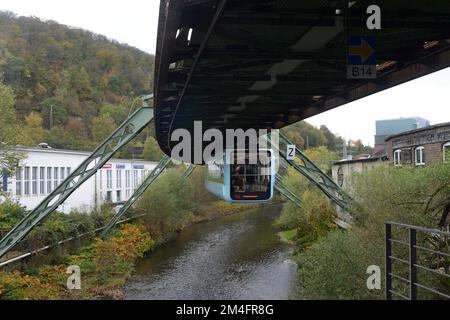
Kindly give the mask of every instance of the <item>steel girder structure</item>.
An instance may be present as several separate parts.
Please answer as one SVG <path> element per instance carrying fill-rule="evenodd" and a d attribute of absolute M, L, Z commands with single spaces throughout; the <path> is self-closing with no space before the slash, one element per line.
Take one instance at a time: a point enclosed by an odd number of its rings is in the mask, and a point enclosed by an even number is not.
<path fill-rule="evenodd" d="M 160 160 L 158 164 L 150 173 L 137 189 L 133 193 L 132 195 L 127 201 L 112 218 L 105 228 L 102 233 L 102 237 L 105 237 L 115 225 L 119 222 L 121 218 L 126 212 L 157 178 L 164 170 L 169 164 L 171 160 L 170 156 L 164 155 L 164 157 Z"/>
<path fill-rule="evenodd" d="M 301 201 L 295 193 L 288 189 L 279 177 L 278 175 L 276 178 L 275 187 L 277 191 L 278 191 L 289 200 L 294 203 L 297 207 L 301 207 Z"/>
<path fill-rule="evenodd" d="M 119 150 L 138 135 L 150 122 L 153 118 L 153 106 L 150 106 L 149 100 L 153 100 L 153 95 L 143 97 L 143 106 L 130 115 L 114 133 L 108 138 L 85 160 L 50 194 L 6 235 L 0 242 L 0 257 L 4 256 L 11 249 L 45 218 L 56 209 L 80 186 L 91 177 Z"/>
<path fill-rule="evenodd" d="M 140 197 L 150 186 L 166 168 L 170 164 L 171 158 L 164 154 L 164 157 L 160 160 L 158 164 L 134 192 L 132 195 L 113 217 L 109 223 L 106 226 L 102 233 L 102 236 L 104 239 L 114 226 L 119 222 L 121 218 L 127 211 Z M 195 168 L 196 165 L 190 164 L 182 176 L 183 179 L 187 179 L 191 175 Z"/>
<path fill-rule="evenodd" d="M 293 145 L 285 135 L 280 132 L 279 135 L 279 139 L 280 145 L 278 150 L 282 158 L 280 156 L 280 161 L 285 162 L 290 166 L 303 175 L 314 184 L 323 192 L 326 194 L 328 198 L 334 202 L 341 208 L 346 211 L 348 211 L 351 198 L 323 171 L 317 166 L 300 150 L 296 146 L 296 159 L 292 160 L 288 160 L 287 154 L 287 145 Z"/>
<path fill-rule="evenodd" d="M 190 164 L 184 173 L 182 177 L 185 179 L 189 178 L 191 174 L 192 174 L 196 167 L 194 164 Z"/>
<path fill-rule="evenodd" d="M 225 2 L 221 0 L 160 0 L 160 8 L 155 66 L 155 130 L 157 140 L 163 152 L 169 155 L 176 142 L 170 139 L 172 132 L 179 128 L 188 129 L 192 135 L 194 121 L 202 120 L 203 129 L 215 128 L 224 132 L 228 129 L 280 129 L 288 125 L 450 66 L 450 0 L 434 0 L 430 6 L 426 1 L 412 0 L 378 1 L 382 10 L 382 30 L 367 30 L 367 7 L 372 3 L 368 1 L 353 1 L 349 7 L 347 1 L 303 0 L 229 0 Z M 376 38 L 376 79 L 347 79 L 348 37 L 368 36 Z"/>
<path fill-rule="evenodd" d="M 285 135 L 279 132 L 278 139 L 279 144 L 272 140 L 269 134 L 267 137 L 268 142 L 272 142 L 271 147 L 280 153 L 279 162 L 280 166 L 286 169 L 292 167 L 308 179 L 312 183 L 318 187 L 328 198 L 339 206 L 342 211 L 338 210 L 338 214 L 335 223 L 339 226 L 345 229 L 349 229 L 349 222 L 351 222 L 351 217 L 348 213 L 349 206 L 351 199 L 330 177 L 317 166 L 302 152 L 296 147 L 296 158 L 293 160 L 287 160 L 287 145 L 293 145 Z M 295 193 L 288 189 L 279 177 L 277 175 L 275 187 L 281 193 L 289 200 L 299 207 L 301 207 L 301 200 Z"/>

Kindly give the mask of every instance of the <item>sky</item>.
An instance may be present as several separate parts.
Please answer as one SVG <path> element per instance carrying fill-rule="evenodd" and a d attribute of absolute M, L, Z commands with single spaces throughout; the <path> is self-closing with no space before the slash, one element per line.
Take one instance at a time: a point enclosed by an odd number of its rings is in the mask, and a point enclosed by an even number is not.
<path fill-rule="evenodd" d="M 35 16 L 47 20 L 53 20 L 70 26 L 82 28 L 111 38 L 138 48 L 146 52 L 151 53 L 155 53 L 157 28 L 159 11 L 159 0 L 128 0 L 124 1 L 114 0 L 78 0 L 74 1 L 64 0 L 0 0 L 0 10 L 7 10 L 23 16 Z"/>
<path fill-rule="evenodd" d="M 363 143 L 373 145 L 375 132 L 375 120 L 405 117 L 421 117 L 427 119 L 433 124 L 450 121 L 450 68 L 446 69 L 393 88 L 310 118 L 306 120 L 316 126 L 325 125 L 333 132 L 342 136 L 347 139 L 361 139 Z M 8 10 L 20 15 L 33 16 L 92 31 L 138 48 L 146 52 L 154 54 L 156 45 L 157 30 L 159 7 L 159 0 L 129 0 L 125 1 L 111 0 L 83 0 L 71 1 L 39 0 L 0 0 L 0 10 Z"/>

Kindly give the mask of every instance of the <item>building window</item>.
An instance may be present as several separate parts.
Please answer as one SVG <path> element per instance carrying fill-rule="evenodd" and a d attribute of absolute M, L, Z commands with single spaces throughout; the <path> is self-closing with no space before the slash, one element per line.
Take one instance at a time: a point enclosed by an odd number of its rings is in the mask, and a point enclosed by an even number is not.
<path fill-rule="evenodd" d="M 25 179 L 24 186 L 24 195 L 26 196 L 30 195 L 30 167 L 25 167 L 24 170 L 24 181 Z"/>
<path fill-rule="evenodd" d="M 446 162 L 450 162 L 450 142 L 448 142 L 443 145 L 443 161 Z"/>
<path fill-rule="evenodd" d="M 400 166 L 401 164 L 401 152 L 403 151 L 399 150 L 395 150 L 394 153 L 394 165 L 396 166 Z"/>
<path fill-rule="evenodd" d="M 53 175 L 54 183 L 54 189 L 56 189 L 59 184 L 59 171 L 57 167 L 54 167 L 54 177 Z"/>
<path fill-rule="evenodd" d="M 418 165 L 424 165 L 425 163 L 425 151 L 423 146 L 422 146 L 415 148 L 415 164 Z"/>
<path fill-rule="evenodd" d="M 123 171 L 119 170 L 116 170 L 116 185 L 117 189 L 123 188 L 122 187 L 122 177 L 121 172 Z"/>
<path fill-rule="evenodd" d="M 107 189 L 112 189 L 112 170 L 107 170 Z"/>
<path fill-rule="evenodd" d="M 136 189 L 138 184 L 138 170 L 133 170 L 133 188 Z"/>
<path fill-rule="evenodd" d="M 128 188 L 126 191 L 126 198 L 128 199 L 130 196 L 130 191 Z"/>
<path fill-rule="evenodd" d="M 401 150 L 401 164 L 412 164 L 413 162 L 412 156 L 413 158 L 412 152 L 412 148 L 406 148 Z"/>
<path fill-rule="evenodd" d="M 37 195 L 38 191 L 37 189 L 38 185 L 37 183 L 38 175 L 38 167 L 32 167 L 32 195 Z"/>
<path fill-rule="evenodd" d="M 103 185 L 102 187 L 103 179 L 102 180 L 103 173 L 102 175 L 103 170 L 98 170 L 100 171 L 99 174 L 99 186 L 101 191 L 103 187 Z"/>
<path fill-rule="evenodd" d="M 40 167 L 39 170 L 39 192 L 42 196 L 43 195 L 45 194 L 45 167 Z"/>
<path fill-rule="evenodd" d="M 71 168 L 69 167 L 66 168 L 67 176 L 68 177 L 69 177 L 71 173 Z"/>
<path fill-rule="evenodd" d="M 18 167 L 16 171 L 16 196 L 22 196 L 22 174 L 23 170 L 22 167 Z"/>
<path fill-rule="evenodd" d="M 47 193 L 51 193 L 52 191 L 52 169 L 51 167 L 47 167 Z"/>
<path fill-rule="evenodd" d="M 125 173 L 126 183 L 125 187 L 126 185 L 126 188 L 130 188 L 130 170 L 126 170 Z"/>
<path fill-rule="evenodd" d="M 106 196 L 106 201 L 108 202 L 112 202 L 112 191 L 107 191 Z"/>
<path fill-rule="evenodd" d="M 118 202 L 122 201 L 121 198 L 121 190 L 117 190 L 116 193 L 116 201 Z"/>
<path fill-rule="evenodd" d="M 60 176 L 61 184 L 65 179 L 65 175 L 66 169 L 63 167 L 61 167 L 60 170 Z"/>

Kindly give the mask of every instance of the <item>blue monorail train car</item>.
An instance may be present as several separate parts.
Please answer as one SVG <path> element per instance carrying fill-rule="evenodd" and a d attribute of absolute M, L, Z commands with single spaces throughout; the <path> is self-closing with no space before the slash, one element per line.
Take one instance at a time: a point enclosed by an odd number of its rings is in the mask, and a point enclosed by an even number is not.
<path fill-rule="evenodd" d="M 260 203 L 272 200 L 275 180 L 275 158 L 272 150 L 268 149 L 261 149 L 257 152 L 252 153 L 247 150 L 228 150 L 224 151 L 223 156 L 219 159 L 207 162 L 208 172 L 206 180 L 206 186 L 207 190 L 218 197 L 230 202 L 245 203 Z"/>

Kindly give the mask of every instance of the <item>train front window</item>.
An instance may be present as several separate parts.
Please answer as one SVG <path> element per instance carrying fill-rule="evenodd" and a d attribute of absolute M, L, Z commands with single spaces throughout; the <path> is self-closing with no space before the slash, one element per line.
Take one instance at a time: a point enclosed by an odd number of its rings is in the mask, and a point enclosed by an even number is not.
<path fill-rule="evenodd" d="M 265 151 L 263 152 L 259 152 L 255 163 L 250 163 L 251 158 L 248 153 L 240 152 L 235 152 L 233 162 L 230 167 L 231 171 L 230 182 L 231 189 L 230 195 L 233 200 L 268 200 L 271 196 L 271 155 L 269 151 Z"/>

